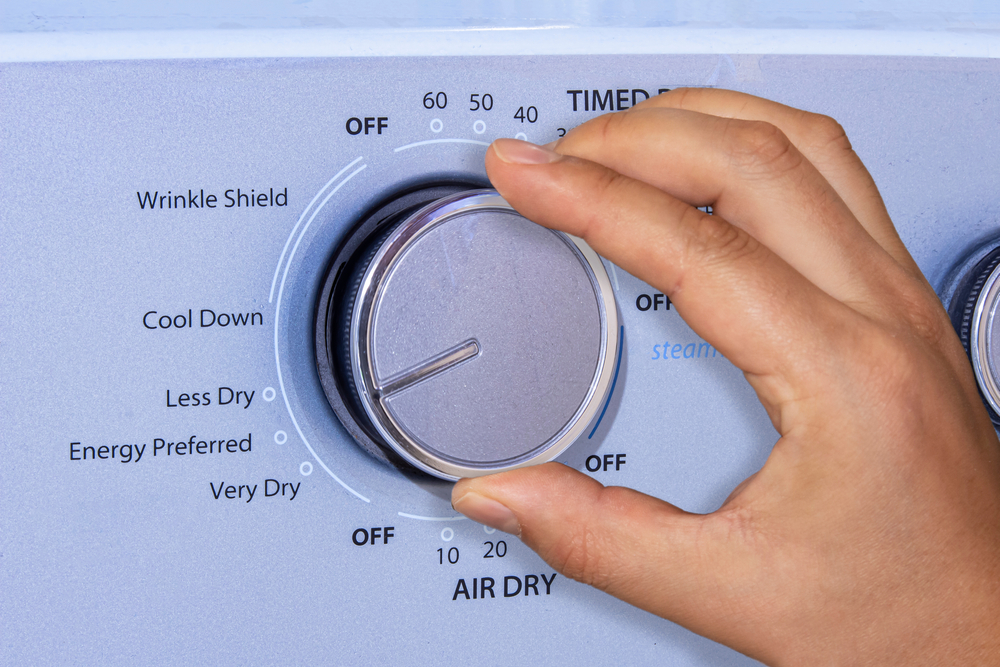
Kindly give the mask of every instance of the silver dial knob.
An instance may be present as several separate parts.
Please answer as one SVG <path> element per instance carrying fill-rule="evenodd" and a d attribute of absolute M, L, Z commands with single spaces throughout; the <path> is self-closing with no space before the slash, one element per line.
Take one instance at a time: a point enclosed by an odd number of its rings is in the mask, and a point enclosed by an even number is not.
<path fill-rule="evenodd" d="M 582 240 L 543 228 L 518 215 L 494 190 L 465 191 L 430 202 L 376 237 L 352 269 L 351 292 L 342 311 L 349 360 L 344 359 L 346 388 L 379 447 L 422 471 L 446 479 L 480 475 L 551 460 L 572 444 L 598 417 L 611 385 L 620 341 L 617 311 L 611 286 L 601 259 Z"/>
<path fill-rule="evenodd" d="M 952 321 L 971 361 L 981 393 L 994 423 L 1000 425 L 1000 248 L 993 248 L 980 257 L 961 279 L 949 309 Z"/>

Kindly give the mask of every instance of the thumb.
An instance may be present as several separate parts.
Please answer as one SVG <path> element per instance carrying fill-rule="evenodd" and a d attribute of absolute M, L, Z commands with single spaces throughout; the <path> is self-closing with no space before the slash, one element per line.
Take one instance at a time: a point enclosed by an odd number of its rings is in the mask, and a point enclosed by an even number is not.
<path fill-rule="evenodd" d="M 679 623 L 704 634 L 713 634 L 703 621 L 710 621 L 713 607 L 729 607 L 723 596 L 732 590 L 731 574 L 720 571 L 734 558 L 716 558 L 716 553 L 726 548 L 726 531 L 709 529 L 713 515 L 693 515 L 663 501 L 623 487 L 606 487 L 584 474 L 555 462 L 489 476 L 460 480 L 451 492 L 454 509 L 474 520 L 516 535 L 562 575 L 592 585 L 636 606 Z"/>

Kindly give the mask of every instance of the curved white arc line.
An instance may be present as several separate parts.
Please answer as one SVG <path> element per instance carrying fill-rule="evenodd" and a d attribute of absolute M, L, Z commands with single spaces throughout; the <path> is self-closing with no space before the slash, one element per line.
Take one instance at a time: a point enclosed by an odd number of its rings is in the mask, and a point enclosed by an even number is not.
<path fill-rule="evenodd" d="M 352 166 L 362 159 L 362 155 L 354 160 L 344 167 L 323 186 L 316 194 L 304 210 L 290 233 L 279 258 L 279 262 L 277 263 L 269 295 L 269 303 L 273 302 L 274 292 L 278 275 L 282 266 L 286 253 L 299 226 L 305 218 L 310 209 L 328 187 L 333 183 Z"/>
<path fill-rule="evenodd" d="M 429 517 L 410 514 L 402 512 L 398 512 L 398 515 L 407 518 L 425 521 L 444 521 L 467 520 L 468 517 L 459 515 L 451 517 Z"/>
<path fill-rule="evenodd" d="M 349 486 L 334 473 L 317 454 L 302 431 L 291 409 L 283 381 L 283 377 L 281 372 L 278 333 L 278 326 L 280 318 L 276 315 L 280 312 L 284 287 L 292 260 L 302 239 L 318 213 L 333 195 L 344 185 L 356 175 L 365 169 L 368 165 L 362 165 L 339 183 L 323 200 L 313 213 L 309 220 L 302 229 L 289 255 L 278 291 L 276 306 L 275 329 L 274 340 L 276 364 L 278 371 L 278 382 L 286 408 L 296 430 L 302 441 L 318 464 L 339 484 L 354 496 L 367 503 L 372 502 Z"/>
<path fill-rule="evenodd" d="M 289 415 L 297 432 L 316 462 L 339 484 L 350 493 L 361 500 L 367 503 L 372 502 L 368 498 L 362 495 L 344 482 L 320 459 L 302 431 L 291 409 L 284 386 L 282 375 L 280 371 L 280 364 L 278 352 L 278 341 L 277 324 L 275 327 L 275 346 L 276 362 L 279 366 L 278 379 L 284 402 Z M 280 305 L 281 294 L 279 290 L 279 303 Z"/>
<path fill-rule="evenodd" d="M 291 261 L 303 237 L 318 214 L 333 195 L 356 175 L 368 167 L 363 165 L 357 169 L 346 177 L 332 189 L 316 208 L 305 225 L 302 229 L 288 258 L 282 277 L 281 286 L 279 289 L 279 304 L 280 302 L 280 296 L 291 265 Z"/>
<path fill-rule="evenodd" d="M 393 152 L 398 152 L 412 148 L 429 144 L 446 143 L 466 143 L 484 146 L 489 146 L 491 142 L 486 142 L 477 140 L 454 138 L 449 139 L 435 139 L 420 141 L 395 148 Z"/>

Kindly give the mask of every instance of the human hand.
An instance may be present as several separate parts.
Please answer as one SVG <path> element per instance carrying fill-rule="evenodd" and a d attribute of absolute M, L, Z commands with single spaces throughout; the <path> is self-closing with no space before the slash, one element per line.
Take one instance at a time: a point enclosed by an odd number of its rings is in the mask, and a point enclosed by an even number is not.
<path fill-rule="evenodd" d="M 692 89 L 672 91 L 622 112 L 590 120 L 548 148 L 499 139 L 486 154 L 487 171 L 495 187 L 522 214 L 540 224 L 582 237 L 602 255 L 669 296 L 690 327 L 743 370 L 781 436 L 763 468 L 738 486 L 719 510 L 698 516 L 630 489 L 607 486 L 557 463 L 457 482 L 452 495 L 454 508 L 471 518 L 515 534 L 558 571 L 770 664 L 1000 664 L 1000 445 L 978 394 L 969 362 L 938 299 L 899 239 L 872 180 L 835 121 L 737 92 Z M 713 217 L 696 210 L 713 203 Z"/>

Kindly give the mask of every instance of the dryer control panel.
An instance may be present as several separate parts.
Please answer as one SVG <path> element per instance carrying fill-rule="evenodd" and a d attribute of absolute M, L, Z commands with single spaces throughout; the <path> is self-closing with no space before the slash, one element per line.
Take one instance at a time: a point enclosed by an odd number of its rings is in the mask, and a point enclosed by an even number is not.
<path fill-rule="evenodd" d="M 752 660 L 561 576 L 514 538 L 459 517 L 449 506 L 451 479 L 550 460 L 558 460 L 610 485 L 630 486 L 695 512 L 710 512 L 765 461 L 777 435 L 740 371 L 686 325 L 665 295 L 595 254 L 584 242 L 530 224 L 490 190 L 482 162 L 490 141 L 505 136 L 545 144 L 597 114 L 621 110 L 678 85 L 729 87 L 838 118 L 879 185 L 903 239 L 962 325 L 964 311 L 983 379 L 992 372 L 993 263 L 1000 228 L 1000 67 L 997 60 L 840 56 L 609 55 L 96 61 L 4 64 L 0 108 L 0 415 L 0 656 L 9 664 L 614 664 L 745 665 Z"/>

